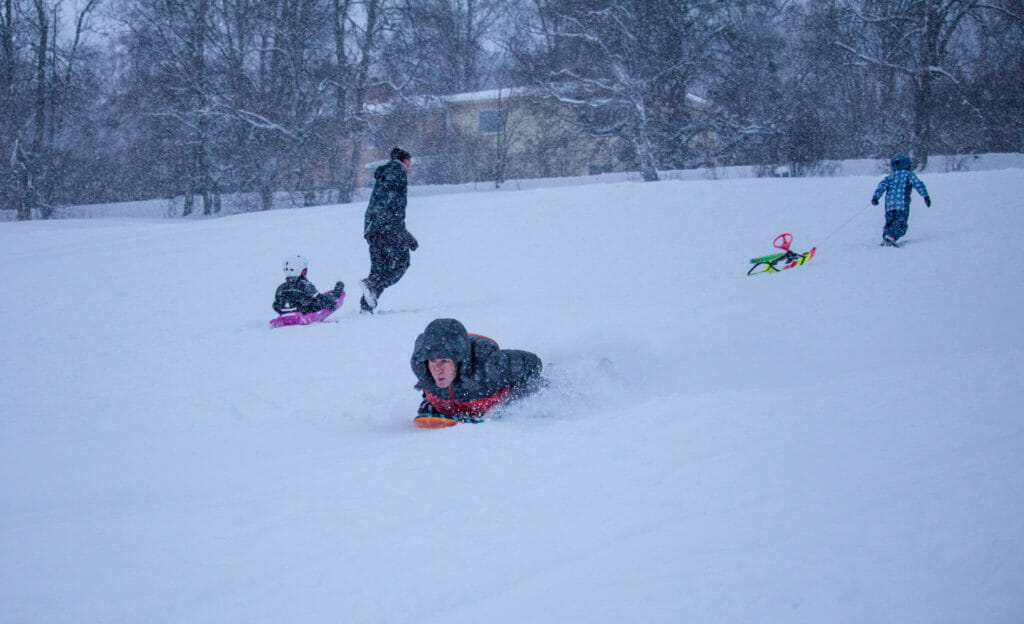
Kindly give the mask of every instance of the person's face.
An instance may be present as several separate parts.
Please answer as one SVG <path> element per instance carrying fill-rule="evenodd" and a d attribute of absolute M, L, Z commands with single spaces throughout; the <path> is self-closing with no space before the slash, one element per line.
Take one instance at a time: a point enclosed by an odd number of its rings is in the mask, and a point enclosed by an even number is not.
<path fill-rule="evenodd" d="M 430 372 L 434 379 L 436 385 L 440 388 L 448 388 L 455 380 L 457 371 L 455 362 L 451 359 L 433 359 L 428 361 L 428 367 Z"/>
<path fill-rule="evenodd" d="M 401 161 L 404 165 L 407 171 L 411 170 L 411 166 L 412 162 L 411 157 L 410 159 L 406 159 Z"/>

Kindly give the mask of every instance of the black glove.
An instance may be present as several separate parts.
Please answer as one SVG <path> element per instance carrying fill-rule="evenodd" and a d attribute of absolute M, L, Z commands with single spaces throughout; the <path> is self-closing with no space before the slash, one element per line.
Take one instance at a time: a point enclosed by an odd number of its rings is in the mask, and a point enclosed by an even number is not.
<path fill-rule="evenodd" d="M 878 205 L 879 201 L 880 200 L 876 197 L 872 197 L 871 202 L 872 205 Z"/>
<path fill-rule="evenodd" d="M 924 199 L 926 206 L 930 207 L 931 205 L 931 201 L 930 197 L 926 196 Z"/>
<path fill-rule="evenodd" d="M 434 416 L 438 414 L 434 409 L 432 404 L 424 397 L 417 411 L 417 416 Z"/>
<path fill-rule="evenodd" d="M 409 233 L 407 233 L 407 245 L 410 250 L 414 251 L 418 249 L 418 241 Z"/>

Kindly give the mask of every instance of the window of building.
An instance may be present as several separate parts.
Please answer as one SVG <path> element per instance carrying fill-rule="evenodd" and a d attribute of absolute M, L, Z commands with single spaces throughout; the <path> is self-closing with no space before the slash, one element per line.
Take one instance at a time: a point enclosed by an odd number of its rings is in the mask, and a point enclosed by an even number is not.
<path fill-rule="evenodd" d="M 481 134 L 499 134 L 504 132 L 506 111 L 503 109 L 489 109 L 478 111 L 478 132 Z"/>

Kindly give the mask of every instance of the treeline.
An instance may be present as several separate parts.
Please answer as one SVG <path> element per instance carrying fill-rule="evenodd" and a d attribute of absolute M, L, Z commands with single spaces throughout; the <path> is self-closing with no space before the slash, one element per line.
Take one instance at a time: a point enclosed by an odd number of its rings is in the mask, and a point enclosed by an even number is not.
<path fill-rule="evenodd" d="M 925 166 L 928 154 L 1024 150 L 1024 2 L 1013 0 L 468 0 L 0 0 L 0 206 L 21 218 L 49 217 L 58 205 L 184 196 L 184 212 L 217 213 L 223 193 L 251 193 L 265 209 L 276 190 L 304 190 L 306 203 L 351 199 L 376 103 L 413 110 L 420 98 L 500 87 L 531 87 L 571 105 L 578 131 L 622 139 L 625 160 L 653 181 L 659 169 L 726 164 L 789 165 L 797 175 L 812 170 L 826 160 L 882 156 L 907 149 Z"/>

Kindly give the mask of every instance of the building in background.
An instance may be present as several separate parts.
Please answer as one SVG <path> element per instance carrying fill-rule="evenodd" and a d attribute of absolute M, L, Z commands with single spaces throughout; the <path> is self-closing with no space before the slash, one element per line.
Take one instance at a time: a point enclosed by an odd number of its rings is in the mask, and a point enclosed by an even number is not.
<path fill-rule="evenodd" d="M 633 149 L 629 142 L 618 136 L 598 136 L 582 130 L 577 117 L 578 111 L 572 104 L 559 100 L 540 90 L 528 88 L 510 88 L 396 101 L 367 106 L 369 123 L 362 155 L 359 186 L 372 185 L 372 173 L 394 145 L 402 145 L 411 151 L 414 157 L 413 182 L 419 184 L 455 184 L 473 182 L 493 182 L 499 185 L 507 179 L 592 175 L 636 169 Z M 702 103 L 701 99 L 687 98 L 696 109 Z"/>

